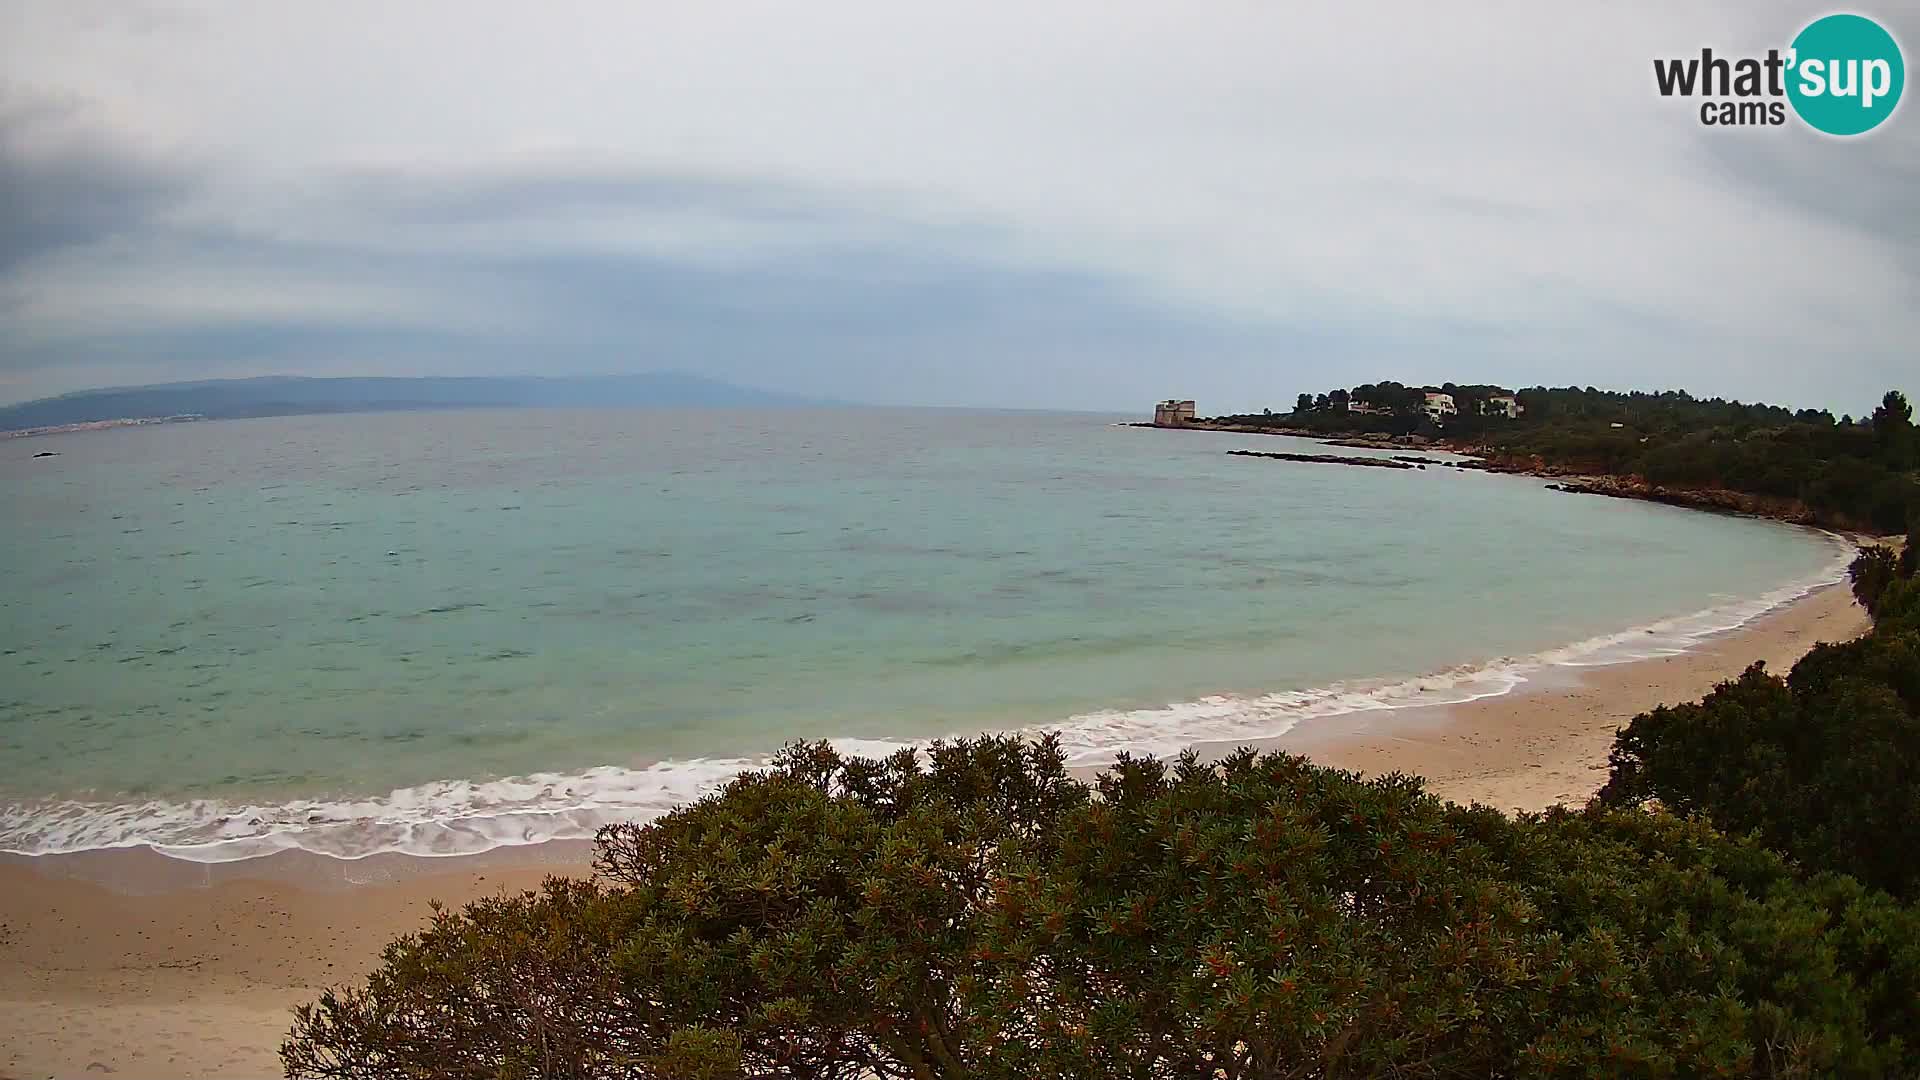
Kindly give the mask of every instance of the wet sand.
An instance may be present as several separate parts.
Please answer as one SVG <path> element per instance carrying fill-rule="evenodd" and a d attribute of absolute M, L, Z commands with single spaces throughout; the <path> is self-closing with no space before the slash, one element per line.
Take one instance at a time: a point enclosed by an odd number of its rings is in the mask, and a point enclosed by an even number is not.
<path fill-rule="evenodd" d="M 386 941 L 425 922 L 431 898 L 454 904 L 485 894 L 534 887 L 546 873 L 586 873 L 587 846 L 572 841 L 454 860 L 384 856 L 348 862 L 294 853 L 214 867 L 179 862 L 142 849 L 0 860 L 0 1079 L 121 1075 L 148 1077 L 255 1077 L 280 1075 L 276 1051 L 294 1005 L 313 999 L 323 986 L 355 980 L 373 968 Z M 1814 643 L 1852 638 L 1868 624 L 1844 587 L 1829 587 L 1686 654 L 1601 668 L 1562 669 L 1511 694 L 1446 708 L 1373 713 L 1320 722 L 1264 744 L 1310 755 L 1331 765 L 1373 773 L 1401 770 L 1426 775 L 1433 791 L 1452 799 L 1529 810 L 1586 799 L 1604 782 L 1606 753 L 1616 728 L 1653 705 L 1694 699 L 1760 658 L 1782 673 Z"/>

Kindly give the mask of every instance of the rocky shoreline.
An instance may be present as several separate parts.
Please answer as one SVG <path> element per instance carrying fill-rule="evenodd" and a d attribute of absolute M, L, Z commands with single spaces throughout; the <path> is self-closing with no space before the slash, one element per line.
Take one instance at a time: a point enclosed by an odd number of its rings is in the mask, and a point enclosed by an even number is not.
<path fill-rule="evenodd" d="M 1546 486 L 1549 490 L 1656 502 L 1689 508 L 1767 518 L 1805 526 L 1819 526 L 1823 523 L 1812 510 L 1800 502 L 1720 489 L 1671 488 L 1652 484 L 1639 477 L 1625 476 L 1579 476 Z"/>
<path fill-rule="evenodd" d="M 1802 501 L 1715 488 L 1678 487 L 1655 484 L 1639 476 L 1594 474 L 1550 463 L 1541 458 L 1503 455 L 1483 445 L 1457 444 L 1420 435 L 1336 438 L 1305 429 L 1200 423 L 1174 428 L 1160 426 L 1159 430 L 1190 430 L 1223 433 L 1275 435 L 1307 439 L 1329 446 L 1383 450 L 1436 450 L 1460 455 L 1464 460 L 1445 460 L 1400 453 L 1385 459 L 1330 455 L 1275 453 L 1240 450 L 1227 452 L 1232 455 L 1317 463 L 1424 469 L 1427 465 L 1535 477 L 1557 481 L 1547 485 L 1548 490 L 1654 502 L 1692 509 L 1770 519 L 1792 524 L 1866 534 L 1873 530 L 1857 522 L 1826 520 Z M 1154 428 L 1152 423 L 1134 423 L 1126 426 Z"/>
<path fill-rule="evenodd" d="M 1380 458 L 1275 452 L 1271 453 L 1246 450 L 1227 451 L 1228 456 L 1254 457 L 1296 462 L 1333 464 L 1406 470 L 1425 469 L 1425 464 L 1417 464 L 1392 458 Z"/>

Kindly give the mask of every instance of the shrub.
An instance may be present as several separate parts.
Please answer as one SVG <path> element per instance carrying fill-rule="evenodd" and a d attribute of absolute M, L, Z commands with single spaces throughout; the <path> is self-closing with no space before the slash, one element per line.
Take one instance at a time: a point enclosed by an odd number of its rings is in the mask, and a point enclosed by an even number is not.
<path fill-rule="evenodd" d="M 1862 549 L 1850 563 L 1847 571 L 1854 597 L 1870 614 L 1876 612 L 1882 592 L 1900 576 L 1899 561 L 1893 551 L 1883 546 L 1871 546 Z"/>
<path fill-rule="evenodd" d="M 790 747 L 771 768 L 649 825 L 609 827 L 598 837 L 601 883 L 550 881 L 543 892 L 476 903 L 395 944 L 367 985 L 331 992 L 301 1011 L 282 1053 L 290 1075 L 342 1077 L 856 1077 L 1877 1076 L 1920 1068 L 1903 1035 L 1920 1027 L 1920 928 L 1912 911 L 1843 877 L 1802 878 L 1778 856 L 1689 820 L 1599 807 L 1516 817 L 1443 803 L 1401 774 L 1366 781 L 1286 755 L 1239 752 L 1216 766 L 1123 759 L 1090 787 L 1068 775 L 1056 743 L 980 738 L 869 762 L 820 745 Z"/>
<path fill-rule="evenodd" d="M 1752 833 L 1810 869 L 1844 873 L 1909 900 L 1920 899 L 1920 865 L 1905 845 L 1920 829 L 1920 579 L 1887 547 L 1866 547 L 1848 568 L 1854 595 L 1876 620 L 1872 632 L 1847 643 L 1815 645 L 1782 681 L 1755 663 L 1739 679 L 1722 684 L 1699 702 L 1658 708 L 1637 717 L 1617 735 L 1610 755 L 1611 775 L 1599 798 L 1612 805 L 1630 806 L 1654 799 L 1678 813 L 1701 814 L 1732 833 Z"/>

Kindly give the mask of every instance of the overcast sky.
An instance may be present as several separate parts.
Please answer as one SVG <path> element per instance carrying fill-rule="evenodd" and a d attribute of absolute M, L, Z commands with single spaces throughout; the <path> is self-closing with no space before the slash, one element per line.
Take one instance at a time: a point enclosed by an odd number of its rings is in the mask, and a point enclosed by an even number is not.
<path fill-rule="evenodd" d="M 778 389 L 873 402 L 1140 410 L 1164 395 L 1199 398 L 1204 413 L 1290 404 L 1296 392 L 1382 379 L 1667 388 L 1861 412 L 1890 384 L 1920 392 L 1920 121 L 1912 102 L 1866 138 L 1826 139 L 1799 127 L 1702 128 L 1694 105 L 1654 93 L 1653 57 L 1780 48 L 1824 6 L 1770 3 L 1135 2 L 444 2 L 0 2 L 0 402 L 92 386 L 262 374 L 563 374 L 677 369 Z M 1919 61 L 1920 18 L 1869 7 Z"/>

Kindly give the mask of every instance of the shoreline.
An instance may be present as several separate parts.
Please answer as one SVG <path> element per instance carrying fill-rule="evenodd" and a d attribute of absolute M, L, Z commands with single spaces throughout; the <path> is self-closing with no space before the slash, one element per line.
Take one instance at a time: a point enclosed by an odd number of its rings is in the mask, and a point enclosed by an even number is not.
<path fill-rule="evenodd" d="M 1686 652 L 1601 666 L 1553 668 L 1511 692 L 1460 705 L 1354 714 L 1252 745 L 1303 754 L 1321 764 L 1371 775 L 1400 771 L 1422 775 L 1429 791 L 1453 802 L 1478 802 L 1505 811 L 1540 811 L 1557 803 L 1582 804 L 1605 783 L 1607 754 L 1617 728 L 1656 706 L 1696 700 L 1759 660 L 1780 675 L 1817 643 L 1846 641 L 1870 629 L 1870 621 L 1843 582 L 1821 587 L 1734 630 L 1708 638 Z M 1215 743 L 1200 749 L 1215 756 L 1232 748 Z"/>
<path fill-rule="evenodd" d="M 261 865 L 280 856 L 312 856 L 362 866 L 342 876 L 361 881 L 394 858 L 447 862 L 550 844 L 588 841 L 601 824 L 650 819 L 720 787 L 741 771 L 765 767 L 769 752 L 750 756 L 639 761 L 569 772 L 535 772 L 480 781 L 441 779 L 393 791 L 387 795 L 256 802 L 238 801 L 151 802 L 140 806 L 50 801 L 41 810 L 69 820 L 99 813 L 107 827 L 41 847 L 0 846 L 0 859 L 70 856 L 89 866 L 117 852 L 149 853 L 193 867 Z M 1214 693 L 1162 704 L 1089 710 L 1046 724 L 983 730 L 1032 737 L 1047 731 L 1060 737 L 1071 767 L 1089 777 L 1125 752 L 1169 758 L 1192 745 L 1273 745 L 1307 727 L 1309 740 L 1319 732 L 1346 730 L 1374 713 L 1422 714 L 1553 683 L 1562 668 L 1616 666 L 1687 653 L 1742 629 L 1839 580 L 1861 539 L 1810 528 L 1836 555 L 1825 567 L 1760 594 L 1521 654 L 1510 654 L 1409 675 L 1345 680 L 1294 689 Z M 881 756 L 939 736 L 911 738 L 827 738 L 844 753 Z M 168 835 L 180 823 L 193 830 L 217 827 L 215 835 Z M 219 880 L 228 875 L 188 870 L 177 879 Z M 228 821 L 249 821 L 256 831 L 226 832 Z"/>
<path fill-rule="evenodd" d="M 139 848 L 0 858 L 0 1077 L 88 1075 L 90 1065 L 138 1075 L 277 1076 L 277 1049 L 294 1005 L 313 1000 L 323 987 L 356 980 L 372 970 L 386 941 L 424 923 L 434 898 L 454 905 L 489 894 L 535 887 L 547 874 L 589 874 L 584 841 L 555 841 L 454 857 L 379 855 L 347 861 L 295 850 L 226 864 L 191 863 Z M 1513 810 L 1584 801 L 1605 781 L 1605 754 L 1617 726 L 1652 706 L 1696 699 L 1758 659 L 1781 672 L 1816 642 L 1845 640 L 1867 629 L 1867 619 L 1843 584 L 1822 586 L 1680 653 L 1601 666 L 1546 668 L 1512 691 L 1462 703 L 1354 712 L 1306 723 L 1272 739 L 1194 744 L 1204 756 L 1218 756 L 1240 745 L 1302 753 L 1322 764 L 1373 774 L 1398 770 L 1420 773 L 1437 796 Z"/>
<path fill-rule="evenodd" d="M 1537 456 L 1522 457 L 1482 444 L 1452 442 L 1443 436 L 1334 433 L 1298 428 L 1221 424 L 1199 421 L 1176 426 L 1133 421 L 1122 426 L 1165 431 L 1189 431 L 1286 437 L 1337 447 L 1450 454 L 1464 460 L 1436 462 L 1444 467 L 1556 481 L 1547 485 L 1550 490 L 1648 502 L 1734 516 L 1759 518 L 1862 538 L 1869 536 L 1859 522 L 1834 514 L 1823 515 L 1796 499 L 1761 495 L 1728 488 L 1661 485 L 1634 474 L 1605 474 L 1550 463 Z M 1279 457 L 1301 460 L 1300 456 L 1252 453 L 1256 457 Z M 1327 457 L 1316 459 L 1335 464 L 1353 464 Z"/>
<path fill-rule="evenodd" d="M 128 418 L 80 422 L 24 428 L 0 430 L 0 440 L 34 438 L 54 435 L 71 434 L 128 427 L 151 426 L 204 421 L 206 417 L 194 414 L 181 414 L 158 417 Z"/>

